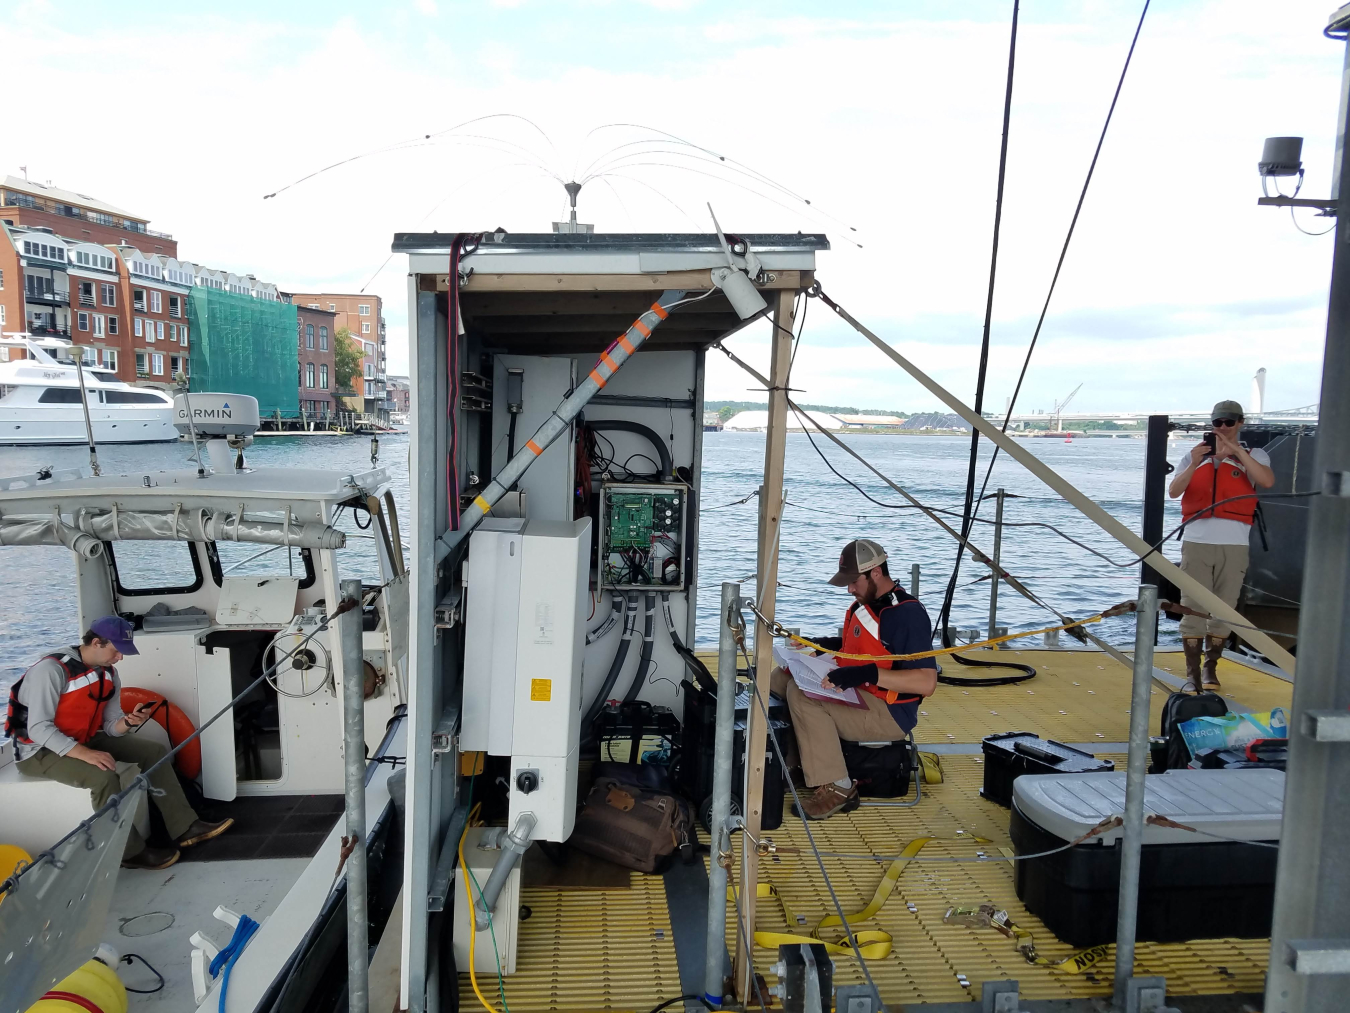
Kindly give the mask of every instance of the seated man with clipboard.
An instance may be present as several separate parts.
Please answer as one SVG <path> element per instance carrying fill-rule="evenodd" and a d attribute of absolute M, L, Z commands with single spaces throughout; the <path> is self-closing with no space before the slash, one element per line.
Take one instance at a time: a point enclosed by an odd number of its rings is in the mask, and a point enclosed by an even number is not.
<path fill-rule="evenodd" d="M 775 669 L 772 690 L 786 698 L 791 713 L 804 781 L 810 791 L 801 800 L 807 818 L 816 820 L 858 807 L 858 790 L 847 771 L 840 740 L 875 742 L 903 740 L 917 723 L 919 702 L 936 691 L 938 667 L 932 658 L 904 661 L 828 658 L 835 667 L 813 678 L 827 658 L 790 658 L 787 668 Z M 821 646 L 847 654 L 873 656 L 918 653 L 932 650 L 932 624 L 924 607 L 890 578 L 885 550 L 876 542 L 860 538 L 845 545 L 831 584 L 847 588 L 856 599 L 846 612 L 842 637 L 817 638 Z"/>

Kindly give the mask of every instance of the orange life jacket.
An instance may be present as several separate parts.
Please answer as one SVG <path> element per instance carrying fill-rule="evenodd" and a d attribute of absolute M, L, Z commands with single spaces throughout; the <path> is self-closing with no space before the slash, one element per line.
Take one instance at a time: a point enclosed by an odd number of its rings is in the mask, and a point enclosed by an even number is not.
<path fill-rule="evenodd" d="M 1258 503 L 1254 486 L 1243 465 L 1230 457 L 1216 464 L 1216 458 L 1211 456 L 1204 459 L 1193 474 L 1189 484 L 1183 494 L 1181 505 L 1184 523 L 1200 516 L 1236 520 L 1252 525 Z M 1225 500 L 1234 500 L 1215 507 L 1214 505 Z"/>
<path fill-rule="evenodd" d="M 879 632 L 879 617 L 886 609 L 917 600 L 896 590 L 892 590 L 867 607 L 856 602 L 847 609 L 843 632 L 842 654 L 863 654 L 880 657 L 893 653 L 881 643 Z M 863 684 L 859 688 L 883 700 L 888 704 L 919 702 L 922 698 L 916 695 L 902 697 L 897 691 L 885 689 L 873 684 Z M 867 660 L 836 658 L 840 667 L 868 664 Z M 899 667 L 899 662 L 877 660 L 878 670 L 890 670 Z"/>
<path fill-rule="evenodd" d="M 113 669 L 106 667 L 91 668 L 82 662 L 77 649 L 71 648 L 46 655 L 38 661 L 55 660 L 60 664 L 66 674 L 66 684 L 62 691 L 54 717 L 54 723 L 61 732 L 83 744 L 102 728 L 104 711 L 114 695 Z M 31 668 L 11 686 L 5 722 L 5 733 L 19 743 L 33 744 L 28 734 L 28 708 L 19 702 L 19 688 Z"/>

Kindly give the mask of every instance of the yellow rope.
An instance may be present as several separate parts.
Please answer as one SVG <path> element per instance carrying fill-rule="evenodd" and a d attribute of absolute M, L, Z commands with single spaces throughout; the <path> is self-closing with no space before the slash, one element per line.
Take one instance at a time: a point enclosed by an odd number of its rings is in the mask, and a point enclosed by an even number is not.
<path fill-rule="evenodd" d="M 461 835 L 458 847 L 458 859 L 463 876 L 468 908 L 468 917 L 470 937 L 469 956 L 469 974 L 473 990 L 487 1013 L 497 1013 L 496 1009 L 491 1006 L 481 991 L 476 979 L 475 964 L 476 929 L 475 901 L 471 889 L 471 878 L 468 873 L 463 852 L 464 835 Z"/>
<path fill-rule="evenodd" d="M 1116 613 L 1113 609 L 1081 620 L 1076 620 L 1066 624 L 1046 627 L 1040 629 L 997 637 L 978 642 L 922 652 L 906 654 L 882 654 L 878 655 L 846 653 L 828 649 L 801 636 L 784 630 L 778 622 L 771 624 L 770 635 L 784 637 L 820 653 L 847 660 L 874 661 L 914 660 L 938 657 L 1004 643 L 1012 640 L 1025 638 L 1100 622 Z"/>

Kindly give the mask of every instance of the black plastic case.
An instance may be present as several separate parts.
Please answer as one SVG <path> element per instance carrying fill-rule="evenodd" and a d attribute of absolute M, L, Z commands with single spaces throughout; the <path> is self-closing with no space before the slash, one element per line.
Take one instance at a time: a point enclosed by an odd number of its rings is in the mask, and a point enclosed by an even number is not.
<path fill-rule="evenodd" d="M 1024 774 L 1089 773 L 1115 770 L 1114 763 L 1070 747 L 1053 740 L 1043 740 L 1030 732 L 1007 732 L 986 737 L 981 742 L 985 761 L 982 797 L 1004 807 L 1010 807 L 1013 799 L 1013 781 Z"/>
<path fill-rule="evenodd" d="M 1142 850 L 1137 932 L 1138 941 L 1175 942 L 1206 938 L 1264 938 L 1271 932 L 1277 849 L 1256 844 L 1198 840 L 1194 843 L 1144 845 Z M 1116 941 L 1121 847 L 1088 843 L 1055 854 L 1014 863 L 1017 897 L 1061 940 L 1078 948 Z M 1034 823 L 1014 804 L 1010 819 L 1010 835 L 1016 855 L 1031 855 L 1051 850 L 1068 843 Z"/>

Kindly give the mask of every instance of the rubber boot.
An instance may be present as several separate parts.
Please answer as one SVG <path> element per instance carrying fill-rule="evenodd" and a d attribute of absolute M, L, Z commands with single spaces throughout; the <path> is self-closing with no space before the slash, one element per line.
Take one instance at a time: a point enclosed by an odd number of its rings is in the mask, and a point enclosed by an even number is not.
<path fill-rule="evenodd" d="M 1203 654 L 1203 639 L 1187 637 L 1182 640 L 1186 666 L 1186 680 L 1180 691 L 1189 694 L 1194 695 L 1200 693 L 1201 675 L 1201 669 Z"/>
<path fill-rule="evenodd" d="M 1222 655 L 1226 640 L 1224 637 L 1206 636 L 1205 659 L 1202 672 L 1201 687 L 1202 691 L 1211 691 L 1218 692 L 1221 688 L 1217 675 L 1217 663 Z"/>

